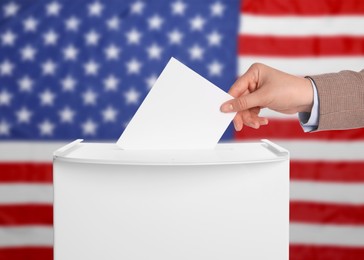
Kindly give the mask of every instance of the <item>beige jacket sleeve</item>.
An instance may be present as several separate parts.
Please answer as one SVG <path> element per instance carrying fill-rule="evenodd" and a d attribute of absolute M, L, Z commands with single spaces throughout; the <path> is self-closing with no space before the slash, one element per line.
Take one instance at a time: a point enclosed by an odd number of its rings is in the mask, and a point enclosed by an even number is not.
<path fill-rule="evenodd" d="M 318 131 L 321 130 L 347 129 L 364 127 L 364 69 L 360 72 L 348 71 L 342 71 L 338 73 L 333 73 L 311 76 L 310 77 L 315 83 L 318 92 L 319 106 L 319 118 Z"/>

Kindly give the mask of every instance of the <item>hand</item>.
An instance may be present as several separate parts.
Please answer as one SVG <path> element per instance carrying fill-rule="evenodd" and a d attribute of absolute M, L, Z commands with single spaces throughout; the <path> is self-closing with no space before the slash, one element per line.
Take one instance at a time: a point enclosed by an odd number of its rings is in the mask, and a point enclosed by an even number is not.
<path fill-rule="evenodd" d="M 313 91 L 311 83 L 309 79 L 291 75 L 262 64 L 256 63 L 251 66 L 232 86 L 228 93 L 236 98 L 226 102 L 221 106 L 221 112 L 237 112 L 233 122 L 236 130 L 240 131 L 244 125 L 257 129 L 262 125 L 268 125 L 268 119 L 259 116 L 260 109 L 267 108 L 286 114 L 291 114 L 299 112 L 310 112 L 313 104 Z"/>

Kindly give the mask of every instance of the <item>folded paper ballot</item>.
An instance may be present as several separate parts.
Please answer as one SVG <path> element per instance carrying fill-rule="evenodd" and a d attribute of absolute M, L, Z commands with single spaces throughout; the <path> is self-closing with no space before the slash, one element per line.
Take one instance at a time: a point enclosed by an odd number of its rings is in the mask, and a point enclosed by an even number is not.
<path fill-rule="evenodd" d="M 174 58 L 171 58 L 145 99 L 129 123 L 117 142 L 122 149 L 205 149 L 213 149 L 234 117 L 236 113 L 221 113 L 220 108 L 221 104 L 226 101 L 232 99 L 231 96 Z"/>

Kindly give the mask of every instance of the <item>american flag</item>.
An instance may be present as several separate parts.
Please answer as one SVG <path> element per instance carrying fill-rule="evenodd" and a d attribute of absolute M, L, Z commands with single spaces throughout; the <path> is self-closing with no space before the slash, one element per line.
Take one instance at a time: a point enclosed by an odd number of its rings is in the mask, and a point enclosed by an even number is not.
<path fill-rule="evenodd" d="M 197 1 L 189 0 L 155 1 L 140 0 L 126 1 L 109 0 L 73 1 L 65 0 L 37 1 L 5 0 L 0 3 L 0 259 L 53 259 L 52 200 L 52 151 L 79 137 L 91 141 L 116 141 L 171 56 L 175 57 L 223 89 L 228 90 L 238 75 L 242 74 L 251 64 L 258 61 L 296 75 L 309 75 L 346 69 L 361 70 L 364 66 L 364 2 L 357 0 L 336 1 L 332 0 L 274 0 L 269 1 L 259 0 L 211 0 Z M 364 130 L 339 131 L 304 134 L 295 117 L 288 117 L 265 111 L 271 123 L 257 131 L 245 128 L 241 133 L 234 133 L 230 127 L 223 140 L 246 140 L 268 138 L 289 149 L 292 157 L 291 170 L 291 208 L 290 259 L 364 259 Z"/>

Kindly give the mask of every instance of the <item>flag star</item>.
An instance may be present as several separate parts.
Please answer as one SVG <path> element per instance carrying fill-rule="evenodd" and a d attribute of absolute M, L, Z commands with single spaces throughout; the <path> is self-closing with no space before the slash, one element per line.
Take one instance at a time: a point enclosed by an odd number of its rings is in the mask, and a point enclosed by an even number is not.
<path fill-rule="evenodd" d="M 147 85 L 148 89 L 151 89 L 156 81 L 157 80 L 157 76 L 156 74 L 152 74 L 152 75 L 145 80 L 145 81 Z"/>
<path fill-rule="evenodd" d="M 62 7 L 57 1 L 54 1 L 50 3 L 46 6 L 47 12 L 47 14 L 50 16 L 58 16 L 60 11 Z"/>
<path fill-rule="evenodd" d="M 131 5 L 130 10 L 132 14 L 142 14 L 145 7 L 145 3 L 141 1 L 137 1 Z"/>
<path fill-rule="evenodd" d="M 119 81 L 114 75 L 110 75 L 102 82 L 104 83 L 105 91 L 115 91 L 117 90 L 117 86 L 119 82 Z"/>
<path fill-rule="evenodd" d="M 222 38 L 222 35 L 217 32 L 218 31 L 214 31 L 212 32 L 208 35 L 207 36 L 207 40 L 208 38 L 209 45 L 214 46 L 220 46 Z"/>
<path fill-rule="evenodd" d="M 57 42 L 58 38 L 58 34 L 52 30 L 49 30 L 48 32 L 43 35 L 44 40 L 44 44 L 47 45 L 55 45 Z"/>
<path fill-rule="evenodd" d="M 23 76 L 25 77 L 21 78 L 18 82 L 20 89 L 20 91 L 31 92 L 32 90 L 33 84 L 33 80 L 27 76 Z"/>
<path fill-rule="evenodd" d="M 139 44 L 140 42 L 140 38 L 141 40 L 142 35 L 137 29 L 133 28 L 133 29 L 126 33 L 127 40 L 129 44 Z"/>
<path fill-rule="evenodd" d="M 160 16 L 156 14 L 157 15 L 155 15 L 148 19 L 149 28 L 152 30 L 159 30 L 161 27 L 164 21 Z"/>
<path fill-rule="evenodd" d="M 195 31 L 199 31 L 203 30 L 203 28 L 206 22 L 205 19 L 204 19 L 199 15 L 196 16 L 192 19 L 190 21 L 191 30 Z"/>
<path fill-rule="evenodd" d="M 168 36 L 170 44 L 175 44 L 177 45 L 181 44 L 183 36 L 183 35 L 179 30 L 175 29 L 169 33 Z"/>
<path fill-rule="evenodd" d="M 55 126 L 52 122 L 47 119 L 38 125 L 38 127 L 40 131 L 40 135 L 45 136 L 49 136 L 53 135 L 53 133 Z"/>
<path fill-rule="evenodd" d="M 217 61 L 216 61 L 212 62 L 212 63 L 208 65 L 208 68 L 210 76 L 221 76 L 222 71 L 223 67 L 223 65 Z"/>
<path fill-rule="evenodd" d="M 6 106 L 10 105 L 12 97 L 12 94 L 7 91 L 8 90 L 3 89 L 0 93 L 0 106 L 6 105 Z"/>
<path fill-rule="evenodd" d="M 56 97 L 54 93 L 47 89 L 40 93 L 39 96 L 40 100 L 40 104 L 46 106 L 52 106 L 54 102 L 55 97 Z"/>
<path fill-rule="evenodd" d="M 65 21 L 66 29 L 66 30 L 73 31 L 77 31 L 79 27 L 80 23 L 80 20 L 73 16 L 71 17 Z"/>
<path fill-rule="evenodd" d="M 126 63 L 128 74 L 139 74 L 140 72 L 140 71 L 142 64 L 136 59 L 134 58 L 132 59 Z"/>
<path fill-rule="evenodd" d="M 147 49 L 148 55 L 150 59 L 160 59 L 161 57 L 161 56 L 163 49 L 161 47 L 154 43 L 153 45 L 152 45 L 148 48 Z"/>
<path fill-rule="evenodd" d="M 9 3 L 3 7 L 4 15 L 6 17 L 8 17 L 16 15 L 19 10 L 20 6 L 13 2 L 11 2 Z"/>
<path fill-rule="evenodd" d="M 87 121 L 81 124 L 81 126 L 83 130 L 83 134 L 86 135 L 95 135 L 96 133 L 97 128 L 98 126 L 93 120 L 89 119 Z"/>
<path fill-rule="evenodd" d="M 87 91 L 82 94 L 83 101 L 85 105 L 96 105 L 97 93 L 90 89 L 87 90 Z"/>
<path fill-rule="evenodd" d="M 64 107 L 63 109 L 58 112 L 60 119 L 61 122 L 64 123 L 73 123 L 74 117 L 76 112 L 68 107 Z"/>
<path fill-rule="evenodd" d="M 187 5 L 183 2 L 183 1 L 179 0 L 171 4 L 172 10 L 172 14 L 179 15 L 184 15 Z"/>
<path fill-rule="evenodd" d="M 113 17 L 106 21 L 107 25 L 110 30 L 118 30 L 120 25 L 120 21 L 118 17 L 117 16 L 113 16 Z"/>
<path fill-rule="evenodd" d="M 71 76 L 69 75 L 61 81 L 62 86 L 64 91 L 73 91 L 75 88 L 76 83 L 77 85 L 77 81 Z"/>
<path fill-rule="evenodd" d="M 57 64 L 55 63 L 51 60 L 48 60 L 42 64 L 43 75 L 52 75 L 54 74 L 57 67 Z"/>
<path fill-rule="evenodd" d="M 100 38 L 100 34 L 99 34 L 94 30 L 89 31 L 86 35 L 85 33 L 86 44 L 89 45 L 97 45 Z"/>
<path fill-rule="evenodd" d="M 16 112 L 16 116 L 19 123 L 30 123 L 30 120 L 33 113 L 25 107 L 22 107 L 21 109 Z"/>
<path fill-rule="evenodd" d="M 127 105 L 132 104 L 137 104 L 139 103 L 140 93 L 133 88 L 131 88 L 126 92 L 124 93 L 125 101 Z"/>
<path fill-rule="evenodd" d="M 27 31 L 31 32 L 35 32 L 37 28 L 38 24 L 38 21 L 32 17 L 28 17 L 27 19 L 23 21 L 24 31 L 29 32 Z"/>
<path fill-rule="evenodd" d="M 88 7 L 89 11 L 89 15 L 92 16 L 100 16 L 104 8 L 104 7 L 100 2 L 96 1 L 95 2 L 89 5 Z"/>
<path fill-rule="evenodd" d="M 68 45 L 67 47 L 63 49 L 63 53 L 65 61 L 66 60 L 76 60 L 77 58 L 78 53 L 78 49 L 76 48 L 72 45 Z"/>
<path fill-rule="evenodd" d="M 112 44 L 111 44 L 104 50 L 106 55 L 107 60 L 117 60 L 119 57 L 120 50 L 116 45 Z"/>
<path fill-rule="evenodd" d="M 211 14 L 213 16 L 219 16 L 219 17 L 223 16 L 223 13 L 225 9 L 225 6 L 220 2 L 216 2 L 210 6 Z"/>
<path fill-rule="evenodd" d="M 102 111 L 102 114 L 104 122 L 114 122 L 116 121 L 116 117 L 118 113 L 119 112 L 112 107 L 113 106 L 108 106 L 107 108 Z"/>
<path fill-rule="evenodd" d="M 12 31 L 8 30 L 4 33 L 3 33 L 1 37 L 2 41 L 2 45 L 5 45 L 10 46 L 14 45 L 14 41 L 16 40 L 17 36 Z"/>
<path fill-rule="evenodd" d="M 97 75 L 98 73 L 99 68 L 99 64 L 92 60 L 89 60 L 88 62 L 84 64 L 85 74 L 88 75 Z"/>
<path fill-rule="evenodd" d="M 8 136 L 10 134 L 10 130 L 11 126 L 8 122 L 3 119 L 0 122 L 0 135 L 4 135 Z"/>
<path fill-rule="evenodd" d="M 13 70 L 14 68 L 14 64 L 13 64 L 9 61 L 8 60 L 4 60 L 0 65 L 0 75 L 12 75 Z"/>
<path fill-rule="evenodd" d="M 204 49 L 199 46 L 200 45 L 195 44 L 192 48 L 189 49 L 190 57 L 191 60 L 201 60 L 203 59 Z"/>
<path fill-rule="evenodd" d="M 22 60 L 29 60 L 33 61 L 34 59 L 34 57 L 37 51 L 36 49 L 29 45 L 25 46 L 24 48 L 20 50 L 22 58 Z"/>

